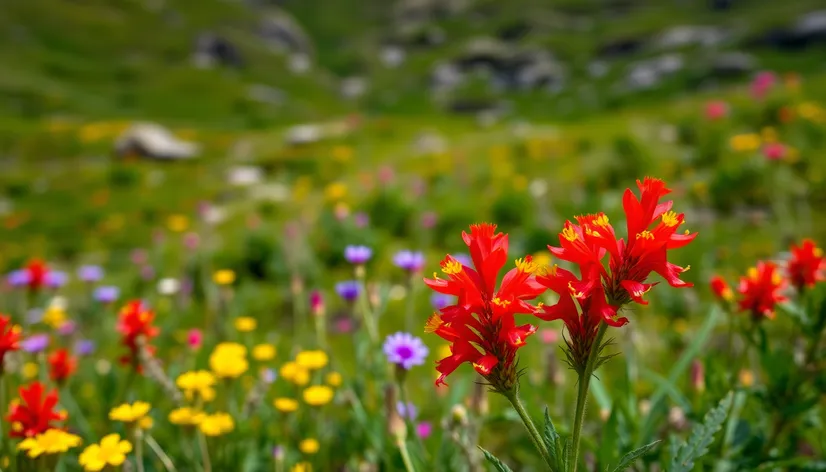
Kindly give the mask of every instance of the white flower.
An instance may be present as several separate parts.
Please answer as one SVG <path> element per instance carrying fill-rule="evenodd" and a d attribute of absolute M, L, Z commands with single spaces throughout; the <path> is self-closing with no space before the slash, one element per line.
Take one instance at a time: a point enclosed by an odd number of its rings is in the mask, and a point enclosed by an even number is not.
<path fill-rule="evenodd" d="M 162 278 L 158 283 L 157 289 L 160 294 L 170 296 L 176 294 L 180 289 L 180 283 L 177 279 L 171 278 Z"/>

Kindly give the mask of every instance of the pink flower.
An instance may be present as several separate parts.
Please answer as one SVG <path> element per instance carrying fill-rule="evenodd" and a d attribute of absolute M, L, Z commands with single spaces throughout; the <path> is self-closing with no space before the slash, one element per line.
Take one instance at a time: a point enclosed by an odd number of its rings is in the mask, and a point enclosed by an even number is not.
<path fill-rule="evenodd" d="M 553 344 L 557 342 L 559 337 L 558 332 L 554 329 L 543 329 L 540 333 L 541 340 L 545 344 Z"/>
<path fill-rule="evenodd" d="M 763 148 L 763 153 L 766 158 L 770 160 L 779 160 L 784 158 L 786 154 L 786 146 L 781 143 L 768 143 Z"/>
<path fill-rule="evenodd" d="M 726 117 L 728 114 L 728 105 L 725 101 L 718 100 L 708 102 L 705 106 L 705 114 L 707 119 L 711 121 L 716 121 Z"/>
<path fill-rule="evenodd" d="M 416 432 L 419 437 L 423 439 L 427 439 L 432 433 L 432 426 L 430 422 L 421 422 L 416 425 Z"/>
<path fill-rule="evenodd" d="M 192 329 L 188 332 L 187 339 L 187 343 L 191 349 L 196 350 L 200 349 L 202 344 L 203 338 L 202 332 L 198 329 Z"/>
<path fill-rule="evenodd" d="M 774 72 L 768 71 L 762 71 L 755 77 L 751 85 L 751 94 L 756 99 L 763 99 L 768 92 L 773 88 L 777 80 Z"/>

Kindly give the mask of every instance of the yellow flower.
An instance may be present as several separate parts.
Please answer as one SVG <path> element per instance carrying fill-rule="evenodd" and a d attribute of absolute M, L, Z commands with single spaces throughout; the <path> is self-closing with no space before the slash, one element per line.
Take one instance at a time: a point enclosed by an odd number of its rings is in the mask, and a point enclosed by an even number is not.
<path fill-rule="evenodd" d="M 150 404 L 146 402 L 138 401 L 131 404 L 125 403 L 110 410 L 109 415 L 109 419 L 115 421 L 119 421 L 127 423 L 135 422 L 140 420 L 148 414 L 150 410 Z"/>
<path fill-rule="evenodd" d="M 182 407 L 171 411 L 168 416 L 169 421 L 173 424 L 187 426 L 199 424 L 205 415 L 197 410 L 187 407 Z"/>
<path fill-rule="evenodd" d="M 312 438 L 308 438 L 301 441 L 299 445 L 299 448 L 302 453 L 310 455 L 317 453 L 320 448 L 320 444 L 317 440 Z"/>
<path fill-rule="evenodd" d="M 296 357 L 297 364 L 306 369 L 315 370 L 322 368 L 327 365 L 329 359 L 326 353 L 320 350 L 314 350 L 310 351 L 300 351 Z"/>
<path fill-rule="evenodd" d="M 291 361 L 282 365 L 280 369 L 280 373 L 281 377 L 288 381 L 292 382 L 295 377 L 299 371 L 306 370 L 295 362 Z"/>
<path fill-rule="evenodd" d="M 262 362 L 271 360 L 275 357 L 276 353 L 275 345 L 268 344 L 259 344 L 254 346 L 252 350 L 252 357 L 256 360 Z"/>
<path fill-rule="evenodd" d="M 748 134 L 741 134 L 733 136 L 730 140 L 730 145 L 732 149 L 738 152 L 756 151 L 761 146 L 761 138 L 758 134 L 750 133 Z"/>
<path fill-rule="evenodd" d="M 56 306 L 51 306 L 45 310 L 42 319 L 43 323 L 48 325 L 54 329 L 58 329 L 65 323 L 67 318 L 66 313 L 62 307 Z"/>
<path fill-rule="evenodd" d="M 234 325 L 236 330 L 240 332 L 249 332 L 254 331 L 257 327 L 257 322 L 255 318 L 245 316 L 236 318 Z"/>
<path fill-rule="evenodd" d="M 297 411 L 299 405 L 297 401 L 293 399 L 289 398 L 282 397 L 280 398 L 276 398 L 273 402 L 274 407 L 278 410 L 285 413 Z"/>
<path fill-rule="evenodd" d="M 189 226 L 189 221 L 188 217 L 184 215 L 176 214 L 177 215 L 172 215 L 167 218 L 167 226 L 170 231 L 178 233 L 181 233 L 187 230 Z"/>
<path fill-rule="evenodd" d="M 99 444 L 93 444 L 85 448 L 79 457 L 79 462 L 86 472 L 95 472 L 100 471 L 108 465 L 115 467 L 121 466 L 126 461 L 126 454 L 132 451 L 132 446 L 130 442 L 126 440 L 122 440 L 118 434 L 111 434 L 102 438 Z"/>
<path fill-rule="evenodd" d="M 209 359 L 209 363 L 210 367 L 217 377 L 224 378 L 237 378 L 247 371 L 249 366 L 245 356 L 234 355 L 230 355 L 226 352 L 216 348 L 211 355 Z"/>
<path fill-rule="evenodd" d="M 199 427 L 202 433 L 210 437 L 219 436 L 231 432 L 235 426 L 234 421 L 230 415 L 226 413 L 217 413 L 209 415 L 204 415 L 199 424 Z"/>
<path fill-rule="evenodd" d="M 26 362 L 23 366 L 21 372 L 24 378 L 28 380 L 35 378 L 38 374 L 39 370 L 38 364 L 33 362 Z"/>
<path fill-rule="evenodd" d="M 290 472 L 312 472 L 312 465 L 308 462 L 304 461 L 296 464 L 292 467 Z"/>
<path fill-rule="evenodd" d="M 42 454 L 55 454 L 67 452 L 71 448 L 78 447 L 81 443 L 81 438 L 77 436 L 58 429 L 49 429 L 42 433 L 26 439 L 18 444 L 17 449 L 23 451 L 27 451 L 28 458 L 36 458 Z"/>
<path fill-rule="evenodd" d="M 310 380 L 310 373 L 307 369 L 303 369 L 298 371 L 292 380 L 292 383 L 298 386 L 304 386 L 308 384 Z"/>
<path fill-rule="evenodd" d="M 775 128 L 771 127 L 764 127 L 761 131 L 761 137 L 764 143 L 772 143 L 777 142 L 778 138 L 777 132 Z"/>
<path fill-rule="evenodd" d="M 213 387 L 216 381 L 214 376 L 211 372 L 203 370 L 185 372 L 177 377 L 176 384 L 180 389 L 184 391 L 185 395 L 188 400 L 192 401 L 196 394 L 204 401 L 210 401 L 214 399 L 215 395 L 215 391 Z"/>
<path fill-rule="evenodd" d="M 347 186 L 343 183 L 339 182 L 335 182 L 328 185 L 325 189 L 325 197 L 330 201 L 338 201 L 344 198 L 347 194 L 348 190 Z"/>
<path fill-rule="evenodd" d="M 217 270 L 213 275 L 213 281 L 218 285 L 224 286 L 233 284 L 236 278 L 236 275 L 234 271 L 227 269 Z"/>
<path fill-rule="evenodd" d="M 340 373 L 336 372 L 329 372 L 325 378 L 327 384 L 333 387 L 339 387 L 342 383 L 342 377 Z"/>
<path fill-rule="evenodd" d="M 755 378 L 754 374 L 750 370 L 744 369 L 739 372 L 738 378 L 739 376 L 739 381 L 741 385 L 747 388 L 753 386 Z"/>
<path fill-rule="evenodd" d="M 322 406 L 328 403 L 332 400 L 334 394 L 333 390 L 329 387 L 321 385 L 322 386 L 313 386 L 304 390 L 303 394 L 303 398 L 306 403 L 312 406 Z"/>
<path fill-rule="evenodd" d="M 245 346 L 241 344 L 232 342 L 224 342 L 219 344 L 214 348 L 213 352 L 222 356 L 233 357 L 245 357 L 247 353 L 247 350 Z"/>

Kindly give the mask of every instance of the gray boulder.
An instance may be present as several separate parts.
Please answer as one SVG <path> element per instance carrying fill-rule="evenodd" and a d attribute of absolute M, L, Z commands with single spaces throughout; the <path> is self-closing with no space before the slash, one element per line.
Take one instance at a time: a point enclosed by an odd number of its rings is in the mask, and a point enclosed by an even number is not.
<path fill-rule="evenodd" d="M 136 123 L 127 129 L 115 142 L 114 148 L 115 154 L 121 157 L 135 156 L 163 160 L 183 160 L 195 157 L 200 151 L 200 145 L 179 139 L 163 126 L 153 123 Z"/>

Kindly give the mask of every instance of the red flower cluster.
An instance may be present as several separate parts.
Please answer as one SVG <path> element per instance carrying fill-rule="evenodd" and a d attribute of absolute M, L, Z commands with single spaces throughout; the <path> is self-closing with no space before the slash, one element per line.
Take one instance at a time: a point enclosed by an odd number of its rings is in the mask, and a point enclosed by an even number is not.
<path fill-rule="evenodd" d="M 738 303 L 740 311 L 749 312 L 756 320 L 763 316 L 772 320 L 775 316 L 775 305 L 788 299 L 780 294 L 787 286 L 787 281 L 783 279 L 776 264 L 772 262 L 759 261 L 755 267 L 749 269 L 746 276 L 741 277 L 738 289 L 741 297 Z"/>
<path fill-rule="evenodd" d="M 723 301 L 729 302 L 733 300 L 734 294 L 732 289 L 725 279 L 718 275 L 716 275 L 711 278 L 710 285 L 712 291 L 717 298 Z"/>
<path fill-rule="evenodd" d="M 4 361 L 5 355 L 9 352 L 19 350 L 19 342 L 21 338 L 21 330 L 19 326 L 11 323 L 11 317 L 4 315 L 0 315 L 0 375 L 2 375 L 4 368 Z"/>
<path fill-rule="evenodd" d="M 50 378 L 59 384 L 63 384 L 76 369 L 77 362 L 75 358 L 69 354 L 66 349 L 61 348 L 52 353 L 48 358 L 49 370 Z"/>
<path fill-rule="evenodd" d="M 28 262 L 24 269 L 28 275 L 28 285 L 31 290 L 39 290 L 44 285 L 46 277 L 49 272 L 48 266 L 43 260 L 34 258 L 28 261 Z"/>
<path fill-rule="evenodd" d="M 151 350 L 151 346 L 148 346 L 149 341 L 158 334 L 159 330 L 152 324 L 155 316 L 154 312 L 148 309 L 142 301 L 138 300 L 129 301 L 120 311 L 117 327 L 122 336 L 122 342 L 129 350 L 129 354 L 121 358 L 122 362 L 127 363 L 140 371 L 139 350 L 138 339 L 142 338 L 147 344 L 146 348 Z"/>
<path fill-rule="evenodd" d="M 32 437 L 54 427 L 53 422 L 66 420 L 66 414 L 62 412 L 56 412 L 54 409 L 58 401 L 58 394 L 55 389 L 45 394 L 45 386 L 39 382 L 34 382 L 27 387 L 23 386 L 19 388 L 20 401 L 14 400 L 9 407 L 9 413 L 6 419 L 11 425 L 10 436 L 18 438 Z"/>
<path fill-rule="evenodd" d="M 636 182 L 641 193 L 639 198 L 628 188 L 623 195 L 623 206 L 626 214 L 628 242 L 617 236 L 605 213 L 576 217 L 577 224 L 567 220 L 560 235 L 560 247 L 549 246 L 550 251 L 560 259 L 577 264 L 580 274 L 579 278 L 569 271 L 554 267 L 546 276 L 539 277 L 538 281 L 559 295 L 559 301 L 555 305 L 544 307 L 537 316 L 546 320 L 563 320 L 571 336 L 569 344 L 575 367 L 585 361 L 601 321 L 605 321 L 608 325 L 618 327 L 628 322 L 627 318 L 616 316 L 620 307 L 632 301 L 642 304 L 648 304 L 642 297 L 656 283 L 646 283 L 652 271 L 662 276 L 673 287 L 689 287 L 693 285 L 680 279 L 680 274 L 689 269 L 668 262 L 668 251 L 687 245 L 696 237 L 696 233 L 676 233 L 684 221 L 684 214 L 671 211 L 673 201 L 659 201 L 671 192 L 660 179 L 646 178 Z M 609 258 L 607 269 L 603 261 L 607 253 Z"/>
<path fill-rule="evenodd" d="M 536 331 L 536 327 L 530 324 L 516 325 L 514 314 L 532 314 L 537 308 L 526 302 L 535 298 L 546 289 L 536 281 L 535 274 L 541 269 L 529 256 L 516 261 L 516 268 L 507 271 L 497 289 L 497 278 L 508 257 L 508 235 L 496 232 L 496 224 L 479 224 L 470 226 L 470 234 L 463 232 L 463 239 L 470 251 L 474 268 L 465 266 L 448 254 L 441 263 L 442 272 L 447 275 L 447 279 L 440 278 L 434 273 L 433 279 L 424 279 L 425 283 L 436 292 L 456 296 L 457 303 L 443 308 L 428 319 L 425 331 L 435 333 L 450 343 L 451 355 L 438 361 L 437 370 L 441 373 L 435 385 L 445 384 L 445 378 L 463 363 L 468 362 L 497 389 L 503 391 L 513 388 L 517 379 L 515 364 L 517 350 L 526 344 L 526 338 Z"/>
<path fill-rule="evenodd" d="M 791 283 L 798 291 L 812 287 L 818 282 L 826 279 L 823 272 L 826 265 L 826 260 L 822 249 L 818 248 L 813 240 L 809 239 L 804 239 L 799 247 L 795 243 L 791 247 L 791 257 L 788 263 L 787 269 L 787 273 Z"/>

